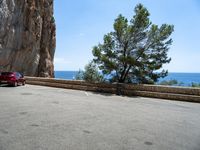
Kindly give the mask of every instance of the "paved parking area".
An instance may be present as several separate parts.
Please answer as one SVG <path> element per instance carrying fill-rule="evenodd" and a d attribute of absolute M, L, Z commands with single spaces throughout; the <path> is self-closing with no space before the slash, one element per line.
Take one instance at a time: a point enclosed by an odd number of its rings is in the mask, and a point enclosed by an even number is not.
<path fill-rule="evenodd" d="M 89 92 L 69 90 L 38 86 L 27 85 L 15 88 L 11 87 L 0 87 L 0 150 L 200 150 L 200 104 L 194 103 L 171 101 L 147 98 L 135 97 L 123 97 L 114 95 L 93 93 Z"/>

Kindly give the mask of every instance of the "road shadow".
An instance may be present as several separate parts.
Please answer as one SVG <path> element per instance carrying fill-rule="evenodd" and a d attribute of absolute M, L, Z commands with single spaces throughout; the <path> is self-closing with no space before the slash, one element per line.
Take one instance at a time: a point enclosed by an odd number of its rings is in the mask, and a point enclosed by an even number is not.
<path fill-rule="evenodd" d="M 121 92 L 117 93 L 112 93 L 100 91 L 91 91 L 93 92 L 89 91 L 92 93 L 98 95 L 107 96 L 107 97 L 111 96 L 115 96 L 126 97 L 138 98 L 139 96 L 132 95 L 128 95 L 124 93 Z"/>
<path fill-rule="evenodd" d="M 89 91 L 87 92 L 90 92 L 94 94 L 106 96 L 112 96 L 117 94 L 114 94 L 106 92 L 92 91 L 93 92 Z"/>
<path fill-rule="evenodd" d="M 13 88 L 14 86 L 7 84 L 0 84 L 0 87 L 7 88 Z"/>

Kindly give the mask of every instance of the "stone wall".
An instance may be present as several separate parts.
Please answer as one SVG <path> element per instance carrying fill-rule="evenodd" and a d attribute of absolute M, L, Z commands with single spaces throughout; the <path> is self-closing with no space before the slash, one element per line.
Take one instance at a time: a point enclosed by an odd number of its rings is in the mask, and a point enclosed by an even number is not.
<path fill-rule="evenodd" d="M 127 84 L 116 84 L 96 83 L 90 83 L 82 81 L 77 81 L 57 79 L 48 78 L 44 78 L 26 77 L 26 82 L 29 84 L 47 86 L 53 87 L 70 89 L 81 90 L 97 92 L 103 92 L 120 95 L 133 96 L 139 96 L 157 98 L 172 100 L 186 101 L 193 102 L 200 102 L 200 88 L 180 87 L 165 86 L 155 85 L 147 85 Z"/>

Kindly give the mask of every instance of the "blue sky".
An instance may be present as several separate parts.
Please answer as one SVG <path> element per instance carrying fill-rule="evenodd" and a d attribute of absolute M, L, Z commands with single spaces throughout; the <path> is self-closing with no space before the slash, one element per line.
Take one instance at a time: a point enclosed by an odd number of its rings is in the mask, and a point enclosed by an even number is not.
<path fill-rule="evenodd" d="M 127 0 L 54 0 L 54 13 L 56 21 L 57 31 L 56 30 L 57 38 L 57 43 L 55 56 L 54 60 L 55 70 L 62 70 L 66 71 L 83 69 L 86 64 L 93 58 L 92 53 L 92 47 L 101 42 L 105 34 L 113 30 L 113 23 L 117 16 L 121 14 L 130 20 L 134 13 L 134 8 L 138 3 L 142 3 L 149 11 L 151 15 L 150 18 L 153 23 L 160 25 L 164 23 L 175 25 L 175 31 L 172 36 L 173 43 L 169 52 L 169 55 L 172 59 L 171 63 L 163 67 L 171 72 L 196 72 L 200 73 L 200 4 L 200 0 Z"/>

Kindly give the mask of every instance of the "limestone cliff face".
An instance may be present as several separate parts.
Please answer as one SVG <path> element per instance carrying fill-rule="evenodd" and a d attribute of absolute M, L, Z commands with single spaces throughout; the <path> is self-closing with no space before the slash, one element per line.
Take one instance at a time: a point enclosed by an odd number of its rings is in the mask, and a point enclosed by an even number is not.
<path fill-rule="evenodd" d="M 53 77 L 54 73 L 53 61 L 55 49 L 55 26 L 53 14 L 53 0 L 0 0 L 0 71 L 18 71 L 30 76 Z"/>

